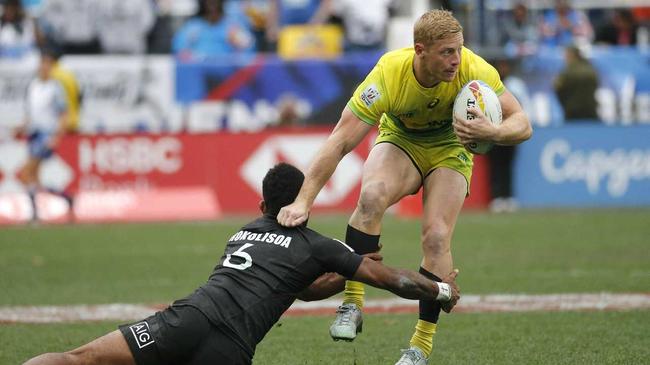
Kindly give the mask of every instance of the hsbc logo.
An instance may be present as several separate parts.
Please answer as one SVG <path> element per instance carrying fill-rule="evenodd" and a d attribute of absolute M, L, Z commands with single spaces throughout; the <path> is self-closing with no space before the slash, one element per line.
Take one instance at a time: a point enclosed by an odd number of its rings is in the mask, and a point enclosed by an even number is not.
<path fill-rule="evenodd" d="M 244 181 L 262 196 L 262 181 L 269 168 L 280 162 L 287 162 L 306 172 L 310 164 L 327 138 L 327 134 L 276 136 L 268 139 L 245 161 L 240 170 L 240 174 Z M 363 164 L 363 160 L 356 152 L 351 152 L 342 159 L 334 173 L 328 182 L 320 192 L 315 201 L 315 206 L 330 206 L 339 204 L 361 181 Z"/>
<path fill-rule="evenodd" d="M 156 172 L 171 174 L 178 172 L 182 166 L 182 144 L 178 139 L 171 137 L 165 137 L 158 139 L 143 137 L 131 138 L 116 137 L 112 138 L 101 138 L 94 141 L 87 139 L 81 140 L 79 144 L 79 168 L 82 173 L 87 173 L 95 171 L 100 174 L 112 174 L 119 175 L 128 173 L 145 174 Z"/>

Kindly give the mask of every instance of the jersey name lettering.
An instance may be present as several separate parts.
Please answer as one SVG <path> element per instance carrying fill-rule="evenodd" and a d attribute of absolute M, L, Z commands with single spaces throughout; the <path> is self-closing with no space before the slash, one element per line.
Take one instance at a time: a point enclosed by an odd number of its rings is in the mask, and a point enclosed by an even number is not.
<path fill-rule="evenodd" d="M 254 233 L 247 231 L 243 230 L 238 232 L 229 239 L 229 242 L 236 241 L 251 241 L 271 243 L 278 245 L 285 248 L 289 248 L 290 242 L 291 244 L 292 237 L 279 234 L 271 233 Z"/>

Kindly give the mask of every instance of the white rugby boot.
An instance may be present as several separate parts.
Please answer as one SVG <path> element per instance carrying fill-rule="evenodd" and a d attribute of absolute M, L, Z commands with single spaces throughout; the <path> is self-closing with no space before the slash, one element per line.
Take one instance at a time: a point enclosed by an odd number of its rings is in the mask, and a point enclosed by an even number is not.
<path fill-rule="evenodd" d="M 423 352 L 417 347 L 412 346 L 408 349 L 402 350 L 402 356 L 395 365 L 427 365 L 427 359 Z"/>
<path fill-rule="evenodd" d="M 358 333 L 362 332 L 363 319 L 361 310 L 357 306 L 356 304 L 350 303 L 345 303 L 337 308 L 337 315 L 334 321 L 330 327 L 330 335 L 334 341 L 343 340 L 348 342 L 353 341 Z"/>

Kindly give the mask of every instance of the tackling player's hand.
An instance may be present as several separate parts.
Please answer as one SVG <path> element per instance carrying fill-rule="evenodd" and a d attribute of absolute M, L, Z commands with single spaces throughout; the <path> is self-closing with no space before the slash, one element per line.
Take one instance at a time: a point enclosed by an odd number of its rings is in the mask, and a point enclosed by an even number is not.
<path fill-rule="evenodd" d="M 465 145 L 472 142 L 492 141 L 497 129 L 487 118 L 480 108 L 471 107 L 466 110 L 474 117 L 472 119 L 468 120 L 460 118 L 455 118 L 452 124 L 453 128 L 461 143 L 461 144 Z"/>
<path fill-rule="evenodd" d="M 459 271 L 458 269 L 454 269 L 450 274 L 445 277 L 442 281 L 447 284 L 451 287 L 451 299 L 446 302 L 441 302 L 441 309 L 447 313 L 450 313 L 453 308 L 457 303 L 460 298 L 460 290 L 455 281 Z"/>
<path fill-rule="evenodd" d="M 373 260 L 374 261 L 380 262 L 383 261 L 383 256 L 377 252 L 372 252 L 374 253 L 370 253 L 362 255 L 362 256 Z"/>
<path fill-rule="evenodd" d="M 301 224 L 306 221 L 309 215 L 309 207 L 305 204 L 295 200 L 292 204 L 282 207 L 277 216 L 278 223 L 284 226 L 288 227 L 292 227 L 297 226 Z"/>

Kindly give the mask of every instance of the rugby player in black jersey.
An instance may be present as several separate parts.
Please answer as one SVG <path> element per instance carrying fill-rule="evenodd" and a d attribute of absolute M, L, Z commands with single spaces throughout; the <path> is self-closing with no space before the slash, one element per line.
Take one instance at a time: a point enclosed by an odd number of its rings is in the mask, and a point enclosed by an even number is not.
<path fill-rule="evenodd" d="M 166 309 L 140 321 L 121 326 L 117 330 L 69 352 L 44 354 L 27 361 L 25 365 L 48 364 L 171 364 L 250 364 L 257 345 L 296 298 L 304 300 L 317 300 L 326 298 L 343 290 L 346 278 L 355 280 L 390 291 L 405 298 L 439 300 L 450 310 L 459 298 L 459 290 L 455 283 L 456 271 L 452 272 L 441 282 L 435 282 L 413 271 L 391 268 L 380 263 L 381 256 L 374 252 L 361 257 L 343 242 L 323 236 L 303 225 L 289 228 L 278 224 L 276 216 L 280 208 L 292 202 L 300 190 L 305 175 L 290 164 L 280 163 L 268 171 L 263 182 L 263 200 L 260 204 L 263 216 L 246 225 L 229 239 L 223 256 L 206 283 L 188 296 L 175 302 Z"/>

